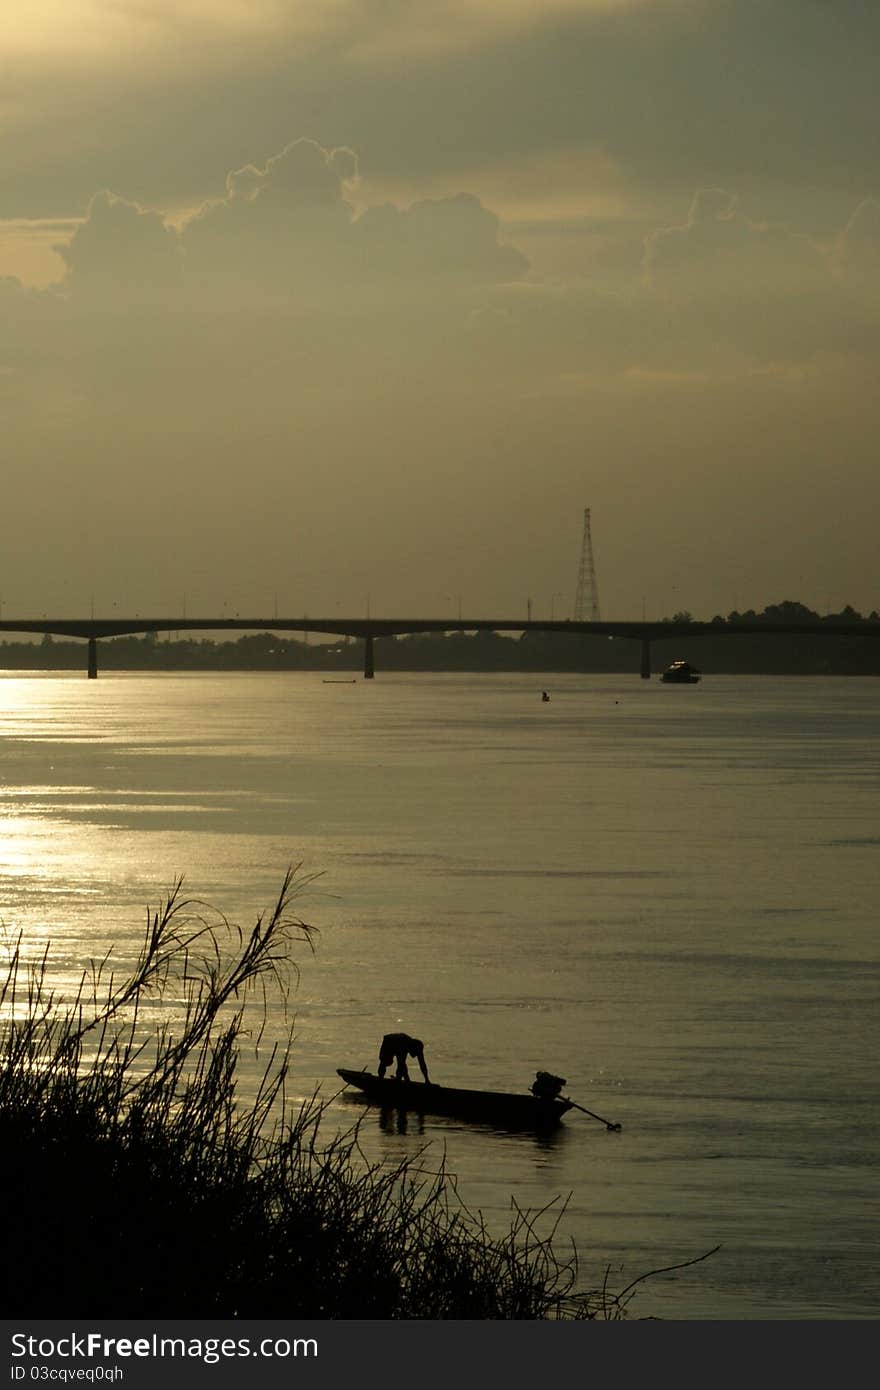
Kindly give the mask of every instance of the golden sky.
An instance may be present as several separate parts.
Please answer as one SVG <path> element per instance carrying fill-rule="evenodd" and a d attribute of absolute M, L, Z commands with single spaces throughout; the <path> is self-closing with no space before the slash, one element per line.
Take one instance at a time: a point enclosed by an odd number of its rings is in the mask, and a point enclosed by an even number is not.
<path fill-rule="evenodd" d="M 362 611 L 443 614 L 452 588 L 474 616 L 565 610 L 574 598 L 583 507 L 590 505 L 603 614 L 623 617 L 686 608 L 701 616 L 793 598 L 816 607 L 878 608 L 875 525 L 880 305 L 880 190 L 874 146 L 880 14 L 855 0 L 297 0 L 30 0 L 1 29 L 3 170 L 0 210 L 0 389 L 7 491 L 0 564 L 4 614 L 109 611 L 114 602 L 144 612 L 179 607 L 260 611 Z"/>

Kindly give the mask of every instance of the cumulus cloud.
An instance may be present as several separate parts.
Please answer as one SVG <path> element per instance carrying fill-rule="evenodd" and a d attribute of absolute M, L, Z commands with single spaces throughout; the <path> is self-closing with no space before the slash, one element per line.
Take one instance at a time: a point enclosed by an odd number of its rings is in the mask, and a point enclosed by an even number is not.
<path fill-rule="evenodd" d="M 647 236 L 642 266 L 646 285 L 674 292 L 710 294 L 713 298 L 756 294 L 777 295 L 822 286 L 828 279 L 827 261 L 820 247 L 803 234 L 784 225 L 752 220 L 741 211 L 737 196 L 726 189 L 711 187 L 696 191 L 684 223 L 657 229 Z"/>
<path fill-rule="evenodd" d="M 385 276 L 394 275 L 450 278 L 470 283 L 492 283 L 520 278 L 528 269 L 528 261 L 517 249 L 499 242 L 499 219 L 472 194 L 460 194 L 454 197 L 422 200 L 403 210 L 389 204 L 367 209 L 358 221 L 357 230 L 364 263 L 375 272 Z"/>
<path fill-rule="evenodd" d="M 343 205 L 343 185 L 356 181 L 358 170 L 357 154 L 348 147 L 326 149 L 313 139 L 301 138 L 290 143 L 279 153 L 268 158 L 262 167 L 249 164 L 227 175 L 227 199 L 263 197 L 264 205 L 287 203 L 304 209 L 314 206 L 335 208 Z M 203 215 L 210 215 L 211 208 L 207 208 Z"/>
<path fill-rule="evenodd" d="M 698 190 L 681 222 L 657 228 L 644 241 L 644 284 L 623 286 L 619 278 L 539 283 L 519 249 L 505 243 L 499 218 L 472 193 L 422 199 L 407 206 L 370 202 L 355 150 L 302 137 L 265 158 L 232 169 L 220 194 L 176 228 L 155 212 L 108 192 L 96 194 L 75 234 L 59 250 L 68 272 L 55 298 L 80 310 L 118 310 L 124 351 L 151 351 L 152 371 L 189 353 L 234 372 L 245 362 L 266 388 L 294 369 L 300 382 L 321 382 L 335 370 L 362 389 L 384 368 L 399 381 L 425 373 L 480 380 L 482 390 L 504 381 L 520 390 L 556 379 L 643 369 L 652 373 L 727 370 L 729 362 L 786 363 L 854 351 L 874 352 L 871 310 L 845 292 L 847 280 L 879 274 L 880 205 L 868 199 L 855 210 L 835 244 L 837 278 L 829 272 L 829 255 L 798 230 L 747 216 L 733 191 L 713 186 Z M 23 319 L 34 319 L 34 308 L 12 281 L 0 289 L 0 301 Z M 242 316 L 234 333 L 217 334 L 212 325 L 230 312 Z M 160 316 L 174 308 L 175 338 L 173 347 Z M 148 308 L 157 331 L 137 336 Z M 96 362 L 104 339 L 96 329 L 90 349 Z"/>
<path fill-rule="evenodd" d="M 71 239 L 54 247 L 68 271 L 59 289 L 78 305 L 160 306 L 168 302 L 218 311 L 249 306 L 287 311 L 298 307 L 337 309 L 362 297 L 387 299 L 389 307 L 444 294 L 451 288 L 473 289 L 523 277 L 529 268 L 525 256 L 502 240 L 499 219 L 472 194 L 421 200 L 406 208 L 387 203 L 356 209 L 350 198 L 359 181 L 358 154 L 348 146 L 326 148 L 312 139 L 300 138 L 259 164 L 247 164 L 228 173 L 224 195 L 208 202 L 176 228 L 155 212 L 106 190 L 95 195 Z"/>
<path fill-rule="evenodd" d="M 824 318 L 834 306 L 828 252 L 807 235 L 778 222 L 756 221 L 742 213 L 737 197 L 726 189 L 707 188 L 696 191 L 684 223 L 663 227 L 646 236 L 642 273 L 646 291 L 681 305 L 722 312 L 741 339 L 744 332 L 758 342 L 763 335 L 784 334 L 787 324 L 796 337 L 805 318 Z"/>
<path fill-rule="evenodd" d="M 187 286 L 191 289 L 243 299 L 285 296 L 290 290 L 326 280 L 347 259 L 354 209 L 345 196 L 345 185 L 357 168 L 351 151 L 328 150 L 312 139 L 298 139 L 260 165 L 249 164 L 228 174 L 226 182 L 226 196 L 209 202 L 181 228 L 181 243 L 185 257 Z"/>
<path fill-rule="evenodd" d="M 501 241 L 499 219 L 472 195 L 422 200 L 405 209 L 389 203 L 356 211 L 348 195 L 358 180 L 358 155 L 348 146 L 327 149 L 312 139 L 298 139 L 260 165 L 249 164 L 228 174 L 225 197 L 207 204 L 182 227 L 187 283 L 205 288 L 213 278 L 246 294 L 281 295 L 294 291 L 311 299 L 329 291 L 355 295 L 381 284 L 385 291 L 432 293 L 438 286 L 488 284 L 523 276 L 529 267 L 524 255 Z"/>
<path fill-rule="evenodd" d="M 167 226 L 161 213 L 146 210 L 108 191 L 93 195 L 84 219 L 69 242 L 56 245 L 55 249 L 68 269 L 64 287 L 76 296 L 105 298 L 109 296 L 126 300 L 149 298 L 172 290 L 180 284 L 181 264 L 177 233 Z"/>
<path fill-rule="evenodd" d="M 659 270 L 689 262 L 691 256 L 737 244 L 741 240 L 744 220 L 737 217 L 737 200 L 734 194 L 719 188 L 707 188 L 696 191 L 684 223 L 654 230 L 646 239 L 644 265 L 650 276 Z"/>

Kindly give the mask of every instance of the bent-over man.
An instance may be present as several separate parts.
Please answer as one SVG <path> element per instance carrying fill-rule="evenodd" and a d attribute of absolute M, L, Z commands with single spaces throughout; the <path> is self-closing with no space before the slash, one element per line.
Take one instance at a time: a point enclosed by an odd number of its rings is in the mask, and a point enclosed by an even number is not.
<path fill-rule="evenodd" d="M 416 1059 L 426 1083 L 431 1084 L 424 1058 L 424 1046 L 423 1042 L 404 1033 L 392 1033 L 384 1036 L 380 1047 L 378 1075 L 381 1080 L 392 1062 L 396 1062 L 396 1079 L 406 1081 L 410 1079 L 406 1061 L 408 1056 Z"/>

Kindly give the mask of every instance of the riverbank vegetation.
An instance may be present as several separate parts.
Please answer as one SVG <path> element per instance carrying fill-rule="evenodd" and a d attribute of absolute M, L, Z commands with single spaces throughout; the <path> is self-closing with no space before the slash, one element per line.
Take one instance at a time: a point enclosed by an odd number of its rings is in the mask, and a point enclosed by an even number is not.
<path fill-rule="evenodd" d="M 71 1317 L 470 1319 L 620 1318 L 640 1279 L 618 1293 L 580 1288 L 576 1256 L 557 1254 L 552 1211 L 537 1217 L 515 1208 L 509 1231 L 499 1239 L 458 1202 L 454 1181 L 441 1162 L 431 1173 L 418 1158 L 391 1169 L 365 1161 L 356 1131 L 323 1141 L 319 1098 L 292 1107 L 286 1089 L 291 1050 L 290 1028 L 272 1043 L 266 1025 L 283 1010 L 296 969 L 291 953 L 313 943 L 314 932 L 293 909 L 303 881 L 289 872 L 274 906 L 246 933 L 183 894 L 181 884 L 148 920 L 141 953 L 121 971 L 110 953 L 83 975 L 73 997 L 64 1002 L 52 989 L 49 951 L 30 959 L 23 938 L 10 939 L 0 983 L 0 1175 L 7 1251 L 0 1286 L 6 1316 Z M 239 1103 L 241 1049 L 263 1045 L 262 1078 Z"/>

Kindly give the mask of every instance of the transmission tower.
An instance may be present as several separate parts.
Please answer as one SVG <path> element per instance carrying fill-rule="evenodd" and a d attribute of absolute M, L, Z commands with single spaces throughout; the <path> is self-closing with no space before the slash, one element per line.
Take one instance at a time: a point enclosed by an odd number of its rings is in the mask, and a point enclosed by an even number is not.
<path fill-rule="evenodd" d="M 590 508 L 584 510 L 584 525 L 574 611 L 574 621 L 600 621 L 598 592 L 590 529 Z"/>

